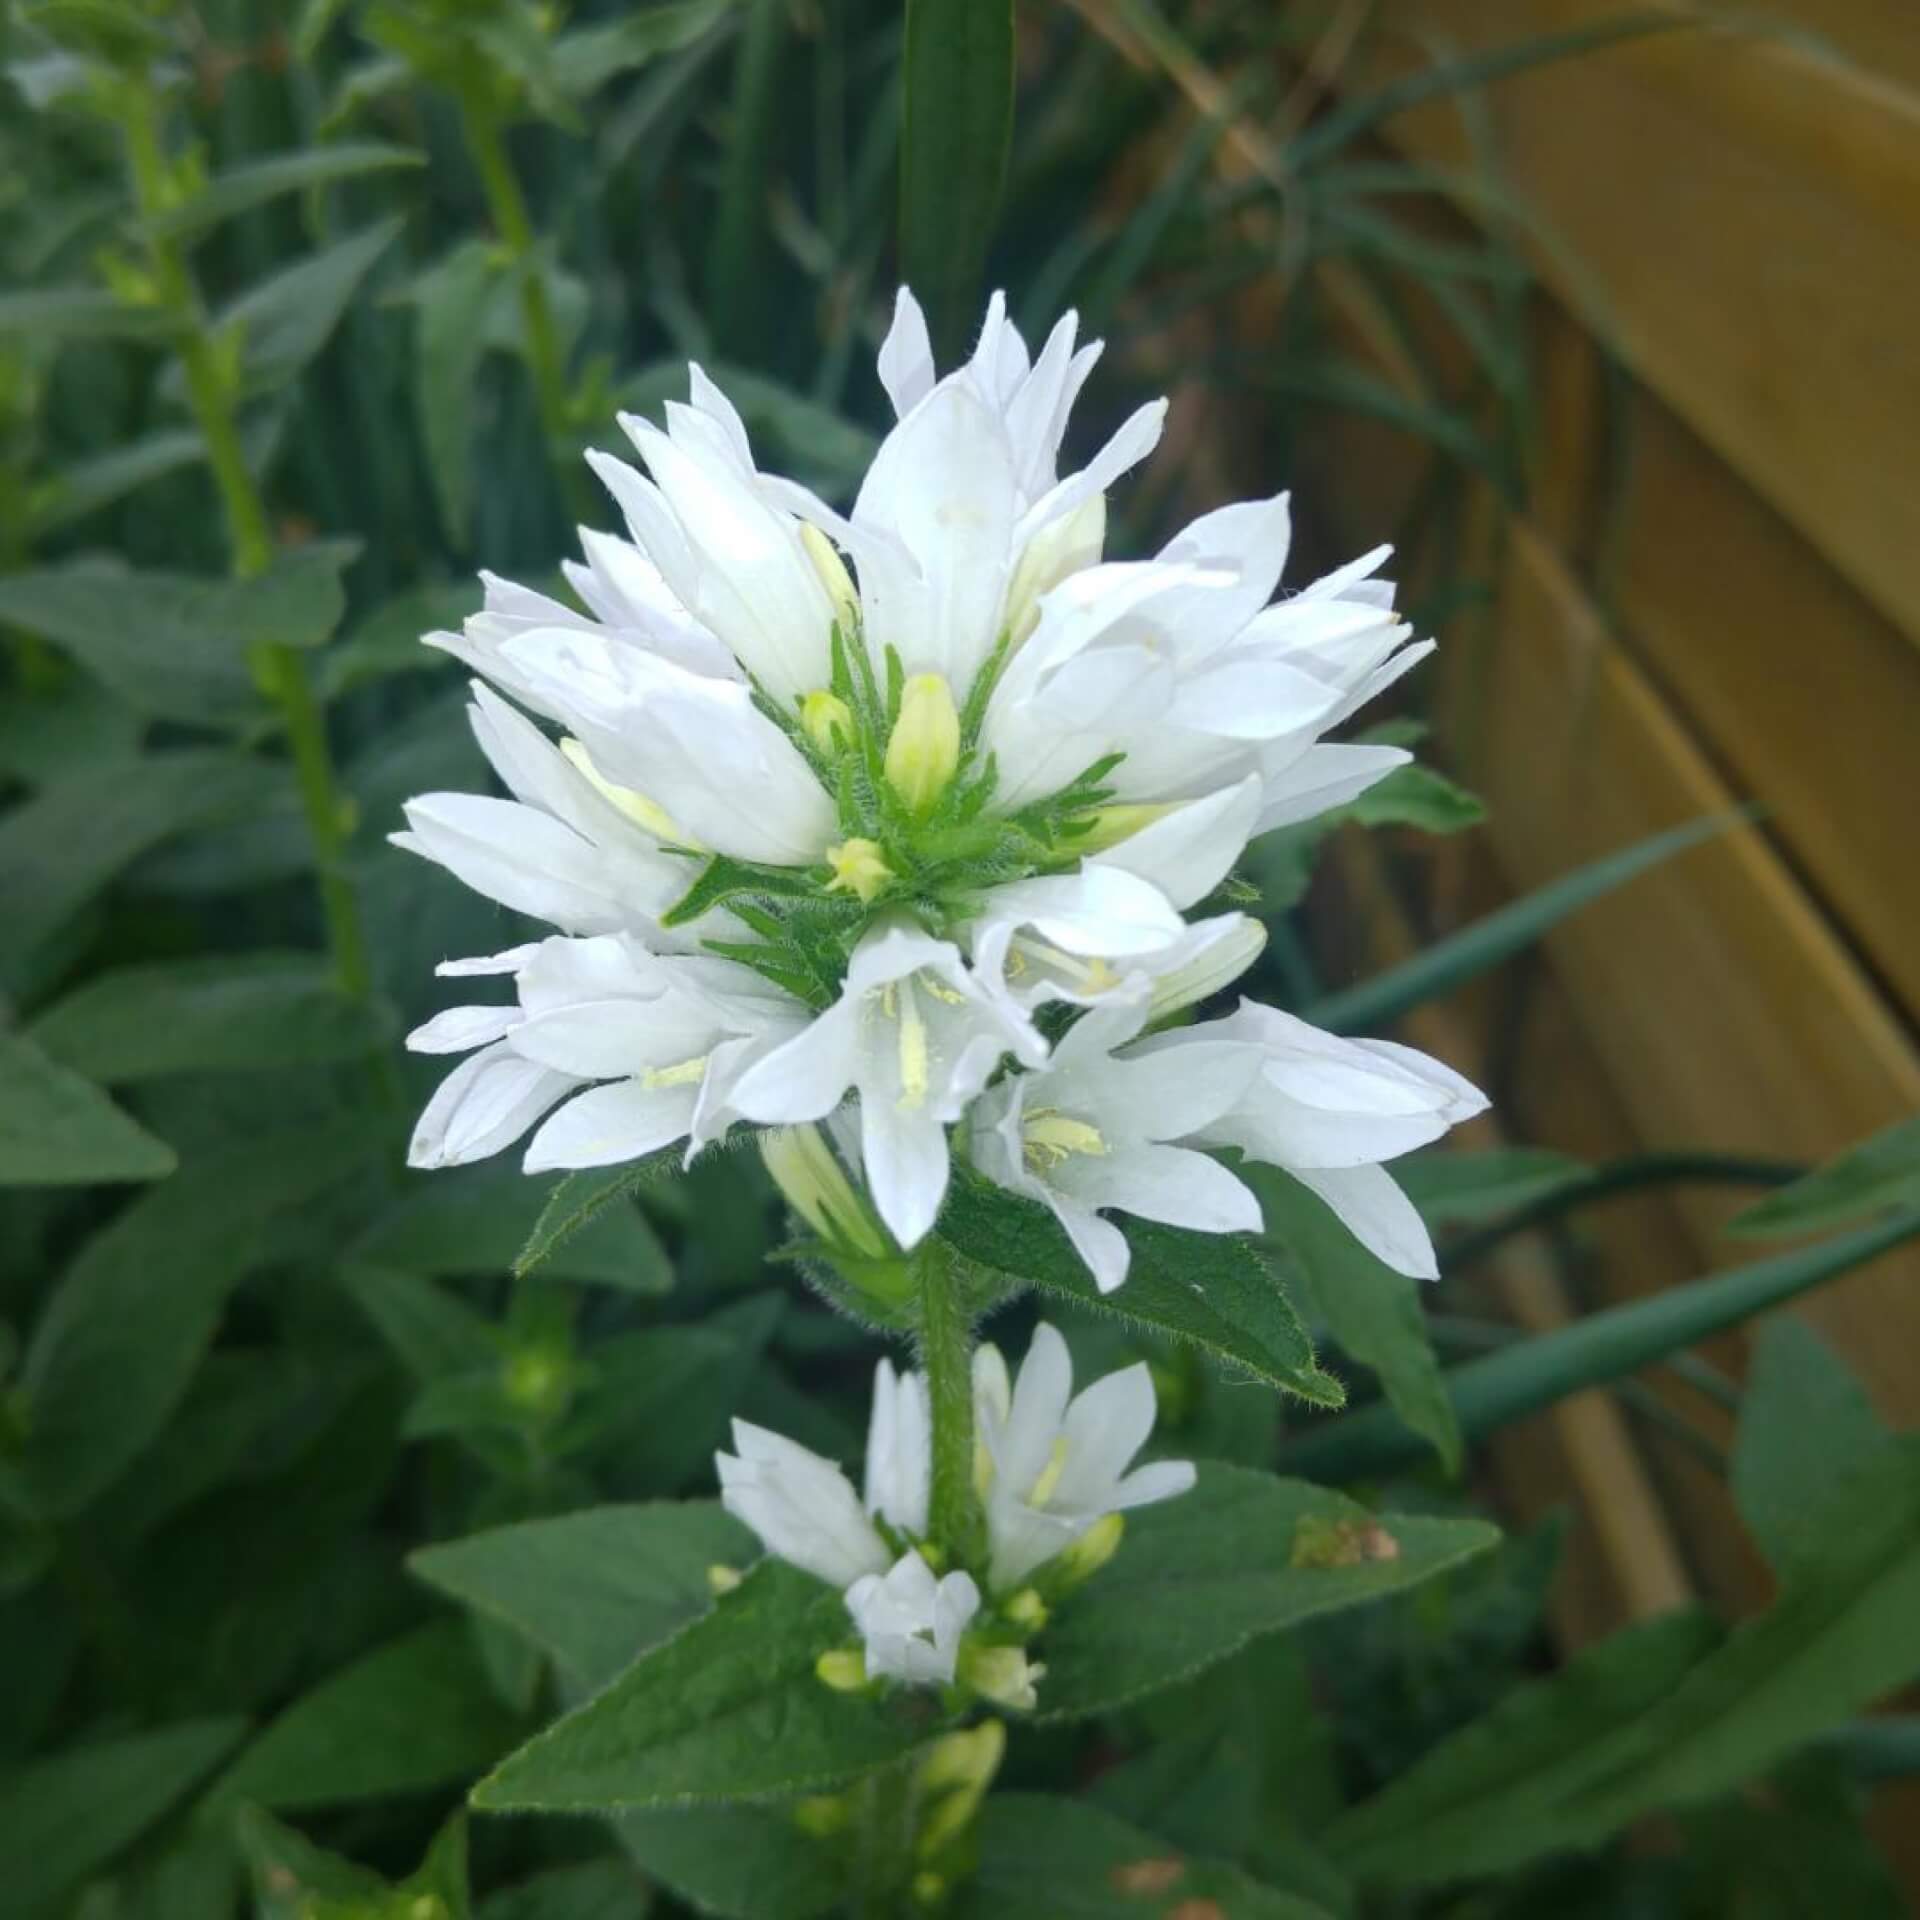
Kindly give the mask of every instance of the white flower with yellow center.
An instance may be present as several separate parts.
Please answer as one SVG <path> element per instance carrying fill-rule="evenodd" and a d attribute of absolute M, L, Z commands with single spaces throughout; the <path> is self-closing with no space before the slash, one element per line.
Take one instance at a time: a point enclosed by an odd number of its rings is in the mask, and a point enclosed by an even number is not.
<path fill-rule="evenodd" d="M 979 1435 L 979 1472 L 990 1546 L 989 1585 L 996 1595 L 1011 1592 L 1115 1514 L 1183 1494 L 1195 1483 L 1194 1467 L 1185 1461 L 1164 1461 L 1128 1469 L 1150 1436 L 1158 1408 L 1149 1370 L 1143 1363 L 1112 1373 L 1074 1396 L 1070 1355 L 1062 1335 L 1045 1323 L 1037 1326 L 1016 1383 L 1010 1383 L 1004 1358 L 989 1344 L 975 1353 L 975 1409 Z"/>

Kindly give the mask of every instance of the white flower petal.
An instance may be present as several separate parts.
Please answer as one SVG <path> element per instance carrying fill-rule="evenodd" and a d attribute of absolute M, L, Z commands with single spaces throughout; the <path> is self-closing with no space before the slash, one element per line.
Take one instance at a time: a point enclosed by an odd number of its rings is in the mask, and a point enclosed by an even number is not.
<path fill-rule="evenodd" d="M 932 390 L 936 373 L 929 335 L 923 312 L 911 292 L 903 286 L 898 290 L 892 321 L 878 356 L 878 374 L 898 417 L 904 417 Z"/>
<path fill-rule="evenodd" d="M 1262 783 L 1257 775 L 1250 776 L 1213 794 L 1185 804 L 1093 858 L 1088 865 L 1118 868 L 1154 884 L 1175 908 L 1185 910 L 1207 896 L 1228 876 L 1251 836 L 1262 805 Z"/>
<path fill-rule="evenodd" d="M 637 1079 L 611 1082 L 580 1093 L 557 1110 L 536 1133 L 527 1150 L 523 1169 L 530 1174 L 560 1168 L 574 1169 L 616 1165 L 641 1158 L 687 1135 L 693 1116 L 698 1086 L 687 1084 L 654 1088 Z"/>
<path fill-rule="evenodd" d="M 1358 1166 L 1336 1169 L 1287 1169 L 1325 1202 L 1358 1241 L 1386 1265 L 1414 1279 L 1437 1279 L 1438 1263 L 1427 1228 L 1415 1208 L 1390 1175 L 1380 1166 Z"/>
<path fill-rule="evenodd" d="M 468 1006 L 448 1008 L 408 1034 L 405 1043 L 409 1051 L 428 1053 L 462 1053 L 496 1041 L 518 1026 L 524 1016 L 517 1006 Z"/>
<path fill-rule="evenodd" d="M 501 1041 L 469 1056 L 443 1080 L 415 1125 L 408 1152 L 408 1165 L 430 1169 L 462 1164 L 490 1156 L 509 1145 L 579 1082 L 518 1057 Z"/>

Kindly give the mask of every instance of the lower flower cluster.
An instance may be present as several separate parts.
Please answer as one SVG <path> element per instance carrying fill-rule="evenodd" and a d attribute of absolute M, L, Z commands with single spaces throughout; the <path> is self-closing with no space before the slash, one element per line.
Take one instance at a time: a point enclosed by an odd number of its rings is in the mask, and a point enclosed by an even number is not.
<path fill-rule="evenodd" d="M 1056 1328 L 1039 1325 L 1016 1380 L 993 1345 L 976 1347 L 973 1360 L 974 1492 L 984 1523 L 984 1551 L 976 1568 L 955 1565 L 956 1545 L 930 1533 L 933 1429 L 925 1378 L 881 1359 L 876 1374 L 862 1492 L 834 1463 L 784 1437 L 743 1421 L 733 1422 L 734 1452 L 715 1456 L 724 1506 L 757 1534 L 768 1551 L 840 1590 L 858 1643 L 822 1654 L 822 1682 L 845 1691 L 890 1683 L 939 1688 L 1020 1710 L 1035 1707 L 1045 1668 L 1026 1652 L 1058 1601 L 1106 1562 L 1120 1544 L 1125 1510 L 1177 1496 L 1193 1486 L 1195 1469 L 1184 1460 L 1131 1464 L 1151 1436 L 1157 1406 L 1149 1369 L 1136 1363 L 1074 1394 L 1068 1346 Z"/>

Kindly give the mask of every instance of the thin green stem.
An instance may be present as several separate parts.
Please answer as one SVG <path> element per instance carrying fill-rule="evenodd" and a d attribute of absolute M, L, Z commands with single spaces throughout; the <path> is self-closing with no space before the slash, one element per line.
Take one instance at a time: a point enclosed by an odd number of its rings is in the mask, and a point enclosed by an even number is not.
<path fill-rule="evenodd" d="M 931 1538 L 951 1554 L 964 1556 L 971 1544 L 975 1521 L 973 1474 L 975 1444 L 972 1384 L 971 1328 L 947 1247 L 931 1236 L 910 1256 L 917 1294 L 921 1361 L 927 1382 L 932 1432 L 932 1449 L 929 1527 Z"/>
<path fill-rule="evenodd" d="M 469 154 L 478 173 L 494 228 L 514 263 L 525 332 L 528 365 L 549 454 L 571 510 L 586 519 L 591 508 L 574 442 L 571 403 L 563 347 L 546 284 L 538 270 L 536 240 L 525 196 L 511 162 L 498 118 L 479 101 L 462 101 L 462 122 Z"/>
<path fill-rule="evenodd" d="M 235 417 L 234 388 L 207 328 L 200 295 L 180 247 L 153 223 L 168 201 L 168 170 L 149 94 L 129 88 L 121 121 L 135 204 L 148 221 L 147 246 L 156 296 L 173 324 L 193 413 L 204 441 L 226 519 L 233 571 L 240 578 L 256 577 L 272 567 L 275 547 L 266 506 L 246 461 Z M 347 815 L 333 766 L 324 717 L 297 650 L 263 643 L 251 655 L 260 684 L 277 706 L 285 726 L 304 818 L 315 854 L 319 892 L 335 974 L 343 990 L 362 1002 L 373 1000 L 372 975 L 357 900 L 346 871 Z M 397 1086 L 383 1052 L 383 1086 L 397 1095 Z"/>
<path fill-rule="evenodd" d="M 851 1869 L 850 1912 L 854 1920 L 891 1920 L 906 1909 L 906 1890 L 912 1871 L 917 1815 L 917 1768 L 911 1760 L 872 1773 L 852 1790 L 858 1812 Z"/>

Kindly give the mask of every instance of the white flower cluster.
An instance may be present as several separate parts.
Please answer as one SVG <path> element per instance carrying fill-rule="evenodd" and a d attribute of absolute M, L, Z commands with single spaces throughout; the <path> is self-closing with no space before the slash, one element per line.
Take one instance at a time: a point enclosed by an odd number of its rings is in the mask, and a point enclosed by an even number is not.
<path fill-rule="evenodd" d="M 1196 1477 L 1188 1462 L 1159 1462 L 1128 1470 L 1151 1433 L 1157 1406 L 1148 1368 L 1140 1363 L 1107 1376 L 1075 1396 L 1066 1342 L 1053 1327 L 1039 1325 L 1015 1383 L 997 1349 L 984 1344 L 975 1351 L 976 1481 L 987 1529 L 986 1596 L 968 1571 L 934 1571 L 940 1548 L 927 1540 L 931 1476 L 931 1426 L 925 1381 L 882 1360 L 877 1369 L 862 1496 L 834 1463 L 779 1435 L 735 1419 L 733 1452 L 715 1456 L 725 1507 L 755 1531 L 770 1552 L 839 1589 L 863 1645 L 856 1683 L 885 1678 L 929 1687 L 961 1684 L 1010 1706 L 1032 1707 L 1042 1668 L 1027 1660 L 1019 1643 L 1045 1620 L 1035 1577 L 1067 1584 L 1091 1571 L 1118 1538 L 1113 1520 L 1120 1512 L 1184 1493 Z"/>
<path fill-rule="evenodd" d="M 699 368 L 663 425 L 622 417 L 647 471 L 595 454 L 631 538 L 582 532 L 584 562 L 566 570 L 586 613 L 495 578 L 463 633 L 428 636 L 516 702 L 476 683 L 472 725 L 511 800 L 441 792 L 412 800 L 399 841 L 498 902 L 554 925 L 557 936 L 441 971 L 512 976 L 516 1004 L 453 1008 L 412 1035 L 415 1049 L 468 1053 L 420 1118 L 411 1159 L 439 1167 L 498 1152 L 532 1128 L 528 1170 L 618 1164 L 684 1140 L 691 1155 L 738 1123 L 783 1127 L 828 1120 L 893 1241 L 911 1248 L 939 1217 L 956 1126 L 981 1172 L 1053 1209 L 1103 1289 L 1125 1279 L 1128 1248 L 1108 1209 L 1213 1232 L 1257 1227 L 1256 1199 L 1208 1150 L 1231 1147 L 1300 1178 L 1380 1257 L 1411 1275 L 1434 1272 L 1428 1235 L 1381 1163 L 1437 1137 L 1484 1102 L 1458 1075 L 1403 1046 L 1339 1039 L 1255 1004 L 1225 1019 L 1153 1033 L 1152 1024 L 1231 982 L 1260 952 L 1262 929 L 1235 911 L 1186 917 L 1220 887 L 1251 837 L 1346 802 L 1408 758 L 1398 749 L 1322 739 L 1429 650 L 1394 614 L 1380 550 L 1293 594 L 1275 598 L 1290 536 L 1285 496 L 1207 513 L 1146 562 L 1103 561 L 1106 489 L 1156 444 L 1165 403 L 1141 408 L 1078 473 L 1057 472 L 1068 410 L 1099 354 L 1065 318 L 1033 358 L 995 296 L 971 361 L 937 379 L 920 310 L 903 291 L 878 366 L 897 415 L 847 516 L 756 465 L 740 416 Z"/>

